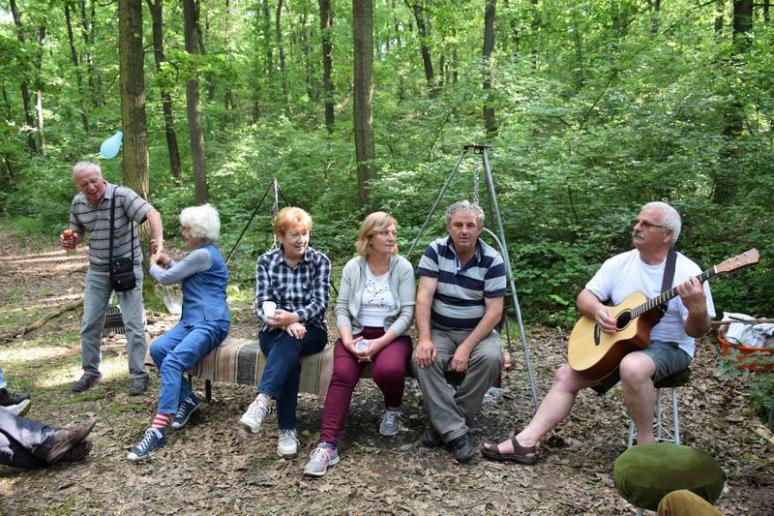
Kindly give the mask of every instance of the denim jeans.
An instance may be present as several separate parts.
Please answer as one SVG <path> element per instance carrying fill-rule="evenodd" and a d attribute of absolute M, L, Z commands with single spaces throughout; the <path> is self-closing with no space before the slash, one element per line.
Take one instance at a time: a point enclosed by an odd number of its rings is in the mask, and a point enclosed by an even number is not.
<path fill-rule="evenodd" d="M 229 321 L 219 320 L 217 321 L 202 321 L 194 325 L 186 325 L 181 322 L 157 339 L 152 343 L 150 353 L 160 372 L 161 378 L 161 386 L 159 395 L 158 414 L 174 414 L 178 409 L 180 402 L 193 394 L 190 385 L 183 378 L 184 372 L 197 363 L 212 350 L 223 342 L 227 335 L 230 327 Z"/>
<path fill-rule="evenodd" d="M 279 429 L 284 430 L 296 429 L 297 425 L 296 412 L 298 391 L 300 383 L 301 357 L 317 353 L 323 350 L 327 343 L 327 334 L 323 329 L 309 325 L 306 334 L 302 340 L 296 339 L 283 330 L 270 329 L 262 331 L 260 335 L 260 347 L 267 360 L 257 391 L 268 395 L 277 401 L 277 417 Z"/>
<path fill-rule="evenodd" d="M 6 382 L 3 369 L 0 366 L 0 389 L 6 388 L 7 385 Z"/>
<path fill-rule="evenodd" d="M 112 289 L 108 267 L 98 267 L 91 264 L 88 269 L 86 275 L 84 298 L 84 312 L 81 330 L 82 364 L 85 376 L 100 376 L 101 351 L 100 347 L 105 321 L 105 316 Z M 130 291 L 116 293 L 120 304 L 122 319 L 126 332 L 128 361 L 130 378 L 141 378 L 149 376 L 144 362 L 146 353 L 144 326 L 145 317 L 142 294 L 143 273 L 141 265 L 135 265 L 134 270 L 138 285 Z"/>

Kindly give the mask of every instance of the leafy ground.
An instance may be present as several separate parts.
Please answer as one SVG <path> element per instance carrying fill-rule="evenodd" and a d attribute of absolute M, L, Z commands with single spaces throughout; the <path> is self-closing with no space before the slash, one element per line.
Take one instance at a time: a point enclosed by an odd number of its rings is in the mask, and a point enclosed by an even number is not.
<path fill-rule="evenodd" d="M 323 478 L 310 480 L 301 475 L 305 460 L 285 461 L 275 456 L 276 437 L 271 420 L 258 435 L 247 435 L 235 423 L 253 395 L 250 387 L 215 385 L 213 399 L 181 432 L 170 431 L 170 443 L 149 462 L 133 465 L 124 456 L 150 422 L 157 399 L 158 379 L 154 371 L 151 393 L 133 399 L 126 395 L 128 383 L 123 338 L 111 337 L 104 342 L 103 381 L 85 394 L 71 394 L 69 384 L 80 375 L 78 329 L 79 307 L 50 320 L 38 330 L 0 342 L 0 360 L 14 390 L 31 390 L 34 400 L 30 417 L 63 427 L 90 415 L 100 418 L 92 435 L 96 446 L 87 462 L 23 472 L 0 466 L 0 511 L 5 514 L 120 513 L 374 513 L 451 514 L 620 514 L 634 511 L 614 490 L 611 473 L 613 460 L 623 451 L 628 422 L 619 389 L 604 398 L 582 392 L 572 416 L 552 433 L 542 448 L 543 459 L 533 467 L 495 464 L 478 458 L 470 465 L 458 465 L 446 451 L 424 449 L 417 440 L 425 424 L 417 385 L 408 381 L 401 432 L 393 438 L 382 438 L 377 430 L 381 399 L 371 381 L 365 381 L 356 392 L 348 423 L 339 443 L 342 461 Z M 701 342 L 691 386 L 680 391 L 681 418 L 684 443 L 707 450 L 716 457 L 729 478 L 718 507 L 727 514 L 774 514 L 774 461 L 765 441 L 749 430 L 757 422 L 746 413 L 746 379 L 727 379 L 716 374 L 716 350 L 712 340 Z M 26 241 L 0 228 L 0 315 L 0 336 L 25 325 L 81 295 L 86 262 L 84 254 L 66 255 L 51 242 Z M 504 378 L 505 395 L 485 407 L 473 433 L 477 441 L 503 435 L 524 424 L 531 414 L 528 383 L 522 371 L 521 352 L 513 352 L 514 366 Z M 566 351 L 565 332 L 532 325 L 527 332 L 538 374 L 540 394 L 545 393 Z M 320 422 L 321 399 L 303 394 L 298 408 L 304 457 L 314 447 Z M 235 334 L 249 335 L 254 332 L 248 295 L 235 303 Z M 176 321 L 171 316 L 150 312 L 148 338 L 158 335 Z"/>

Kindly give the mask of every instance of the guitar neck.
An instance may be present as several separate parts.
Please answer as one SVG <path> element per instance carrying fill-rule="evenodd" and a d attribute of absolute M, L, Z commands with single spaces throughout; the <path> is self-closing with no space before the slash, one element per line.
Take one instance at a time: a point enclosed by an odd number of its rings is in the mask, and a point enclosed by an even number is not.
<path fill-rule="evenodd" d="M 638 317 L 647 312 L 667 302 L 678 295 L 676 286 L 663 292 L 659 295 L 636 307 L 632 311 L 632 317 Z M 701 283 L 705 282 L 717 274 L 716 267 L 709 268 L 696 277 Z"/>

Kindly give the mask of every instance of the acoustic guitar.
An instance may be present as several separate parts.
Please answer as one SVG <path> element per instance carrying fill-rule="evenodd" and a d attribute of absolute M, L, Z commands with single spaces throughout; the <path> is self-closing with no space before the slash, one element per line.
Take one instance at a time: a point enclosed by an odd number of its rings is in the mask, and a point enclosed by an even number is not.
<path fill-rule="evenodd" d="M 568 362 L 571 368 L 590 380 L 601 380 L 616 370 L 620 362 L 627 353 L 647 347 L 650 340 L 650 331 L 659 320 L 659 306 L 678 295 L 676 286 L 649 300 L 642 292 L 634 292 L 618 305 L 610 307 L 610 311 L 617 317 L 615 334 L 603 333 L 594 320 L 584 316 L 576 324 L 570 336 L 568 347 Z M 744 253 L 724 261 L 700 274 L 697 278 L 702 283 L 720 273 L 725 273 L 757 264 L 759 260 L 759 252 L 755 249 L 750 249 Z"/>

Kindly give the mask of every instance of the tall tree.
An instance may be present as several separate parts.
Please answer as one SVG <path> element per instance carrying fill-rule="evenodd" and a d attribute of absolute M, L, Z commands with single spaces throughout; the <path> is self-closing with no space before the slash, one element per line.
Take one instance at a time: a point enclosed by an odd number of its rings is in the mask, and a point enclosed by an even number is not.
<path fill-rule="evenodd" d="M 373 111 L 372 107 L 373 93 L 373 0 L 353 0 L 354 73 L 353 94 L 353 122 L 357 168 L 358 198 L 358 205 L 362 208 L 367 207 L 369 201 L 370 183 L 375 176 L 375 172 L 372 161 L 375 157 L 375 150 L 373 130 Z"/>
<path fill-rule="evenodd" d="M 275 15 L 275 34 L 279 57 L 281 85 L 283 97 L 283 106 L 286 113 L 288 115 L 290 110 L 288 93 L 287 72 L 284 47 L 282 33 L 281 16 L 282 14 L 283 0 L 278 0 Z"/>
<path fill-rule="evenodd" d="M 208 202 L 208 188 L 205 165 L 204 144 L 204 138 L 201 121 L 200 94 L 197 66 L 194 66 L 186 86 L 187 111 L 192 159 L 196 201 L 201 204 Z M 189 54 L 195 55 L 199 53 L 198 15 L 198 0 L 183 0 L 185 44 L 186 50 Z"/>
<path fill-rule="evenodd" d="M 497 135 L 497 127 L 494 108 L 492 104 L 493 100 L 492 83 L 492 55 L 495 44 L 495 32 L 496 0 L 487 0 L 485 11 L 484 28 L 483 60 L 484 76 L 483 83 L 484 97 L 483 118 L 487 139 L 491 140 Z"/>
<path fill-rule="evenodd" d="M 738 162 L 738 145 L 736 141 L 743 132 L 745 114 L 744 101 L 741 97 L 741 84 L 731 92 L 731 101 L 725 110 L 723 134 L 724 140 L 724 147 L 721 151 L 721 160 L 714 178 L 713 193 L 713 201 L 719 204 L 727 205 L 734 201 L 737 190 L 740 164 Z M 751 34 L 753 26 L 753 0 L 736 0 L 733 4 L 733 44 L 736 55 L 730 60 L 731 73 L 732 77 L 740 77 L 745 81 L 745 75 L 743 70 L 744 62 L 741 57 L 749 51 L 752 43 Z"/>
<path fill-rule="evenodd" d="M 73 64 L 76 80 L 80 106 L 82 127 L 84 132 L 88 133 L 89 129 L 87 101 L 83 81 L 79 59 L 79 55 L 76 48 L 72 26 L 71 5 L 71 0 L 65 0 L 64 7 L 67 34 L 70 51 L 71 60 Z"/>
<path fill-rule="evenodd" d="M 30 153 L 34 154 L 38 152 L 38 148 L 33 134 L 33 130 L 35 123 L 32 117 L 31 98 L 29 91 L 29 85 L 26 77 L 22 77 L 20 84 L 20 89 L 22 98 L 25 122 L 25 130 L 27 134 L 27 143 Z M 24 46 L 26 42 L 26 37 L 21 15 L 17 5 L 16 0 L 10 0 L 10 5 L 14 22 L 16 29 L 18 41 Z"/>
<path fill-rule="evenodd" d="M 318 0 L 320 12 L 321 42 L 322 44 L 323 80 L 325 120 L 327 131 L 333 133 L 335 119 L 334 108 L 334 86 L 332 78 L 333 68 L 331 35 L 333 22 L 333 11 L 331 5 L 331 0 Z"/>
<path fill-rule="evenodd" d="M 177 139 L 174 127 L 174 117 L 171 94 L 166 87 L 164 81 L 159 81 L 160 94 L 165 124 L 167 146 L 170 164 L 170 169 L 171 175 L 179 181 L 181 173 L 181 163 Z M 155 63 L 157 72 L 161 72 L 163 65 L 166 60 L 164 53 L 163 24 L 163 0 L 146 0 L 151 13 L 152 21 L 153 46 Z"/>
<path fill-rule="evenodd" d="M 148 195 L 148 152 L 144 89 L 142 0 L 118 0 L 119 52 L 119 75 L 122 125 L 124 136 L 124 144 L 122 156 L 123 183 L 134 190 L 145 199 Z"/>
<path fill-rule="evenodd" d="M 421 0 L 406 0 L 406 5 L 411 9 L 415 19 L 420 39 L 420 45 L 424 71 L 428 87 L 431 91 L 435 88 L 434 79 L 434 72 L 429 45 L 430 41 L 430 37 L 426 22 L 426 9 Z"/>

